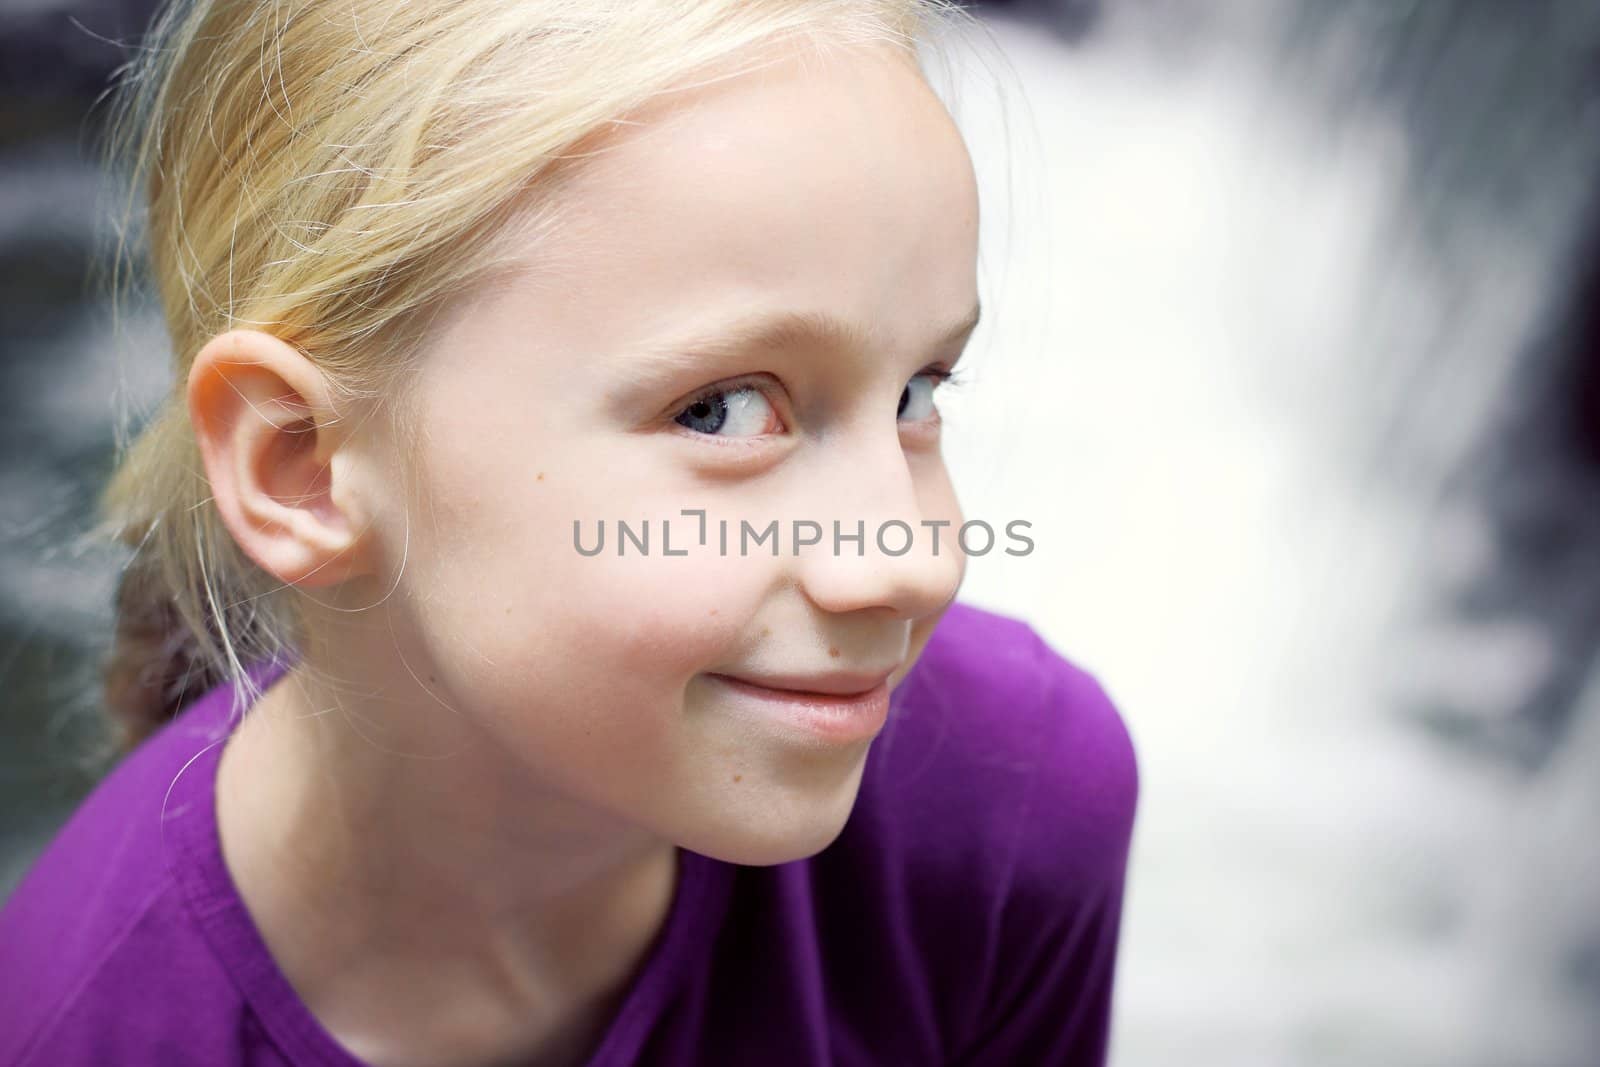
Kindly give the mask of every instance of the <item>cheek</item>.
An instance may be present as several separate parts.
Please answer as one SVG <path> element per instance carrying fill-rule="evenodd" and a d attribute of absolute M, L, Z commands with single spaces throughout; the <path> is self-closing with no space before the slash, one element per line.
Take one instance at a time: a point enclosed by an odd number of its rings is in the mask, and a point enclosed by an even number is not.
<path fill-rule="evenodd" d="M 604 668 L 647 673 L 667 684 L 685 683 L 695 674 L 724 661 L 743 638 L 766 590 L 762 562 L 725 556 L 698 547 L 684 557 L 660 555 L 657 530 L 652 529 L 651 556 L 638 556 L 630 543 L 625 557 L 616 556 L 608 523 L 606 552 L 592 558 L 574 558 L 558 578 L 567 595 L 547 608 L 549 617 L 568 632 L 575 649 L 587 649 L 592 660 L 605 660 Z"/>
<path fill-rule="evenodd" d="M 918 500 L 925 520 L 948 523 L 938 528 L 938 551 L 941 556 L 948 554 L 956 561 L 956 577 L 951 588 L 950 600 L 953 602 L 965 577 L 967 564 L 966 555 L 960 551 L 958 532 L 966 517 L 942 459 L 918 470 L 919 486 Z M 908 656 L 905 664 L 895 677 L 894 684 L 898 684 L 916 663 L 936 626 L 949 607 L 949 603 L 933 615 L 914 621 L 910 631 Z M 918 529 L 918 538 L 931 537 L 933 530 Z"/>
<path fill-rule="evenodd" d="M 428 632 L 430 644 L 468 673 L 497 675 L 528 693 L 561 689 L 632 701 L 675 699 L 693 675 L 725 661 L 745 635 L 779 561 L 723 557 L 694 543 L 697 531 L 692 518 L 672 522 L 671 547 L 689 554 L 665 556 L 660 517 L 667 509 L 651 510 L 647 553 L 630 540 L 618 554 L 617 508 L 597 505 L 582 496 L 551 488 L 525 503 L 482 499 L 472 506 L 453 508 L 448 536 L 419 548 L 409 584 L 422 608 L 415 624 Z M 579 519 L 578 537 L 586 551 L 594 551 L 604 520 L 604 543 L 597 555 L 583 555 L 574 542 L 573 518 Z M 629 519 L 635 535 L 643 536 L 641 519 Z"/>

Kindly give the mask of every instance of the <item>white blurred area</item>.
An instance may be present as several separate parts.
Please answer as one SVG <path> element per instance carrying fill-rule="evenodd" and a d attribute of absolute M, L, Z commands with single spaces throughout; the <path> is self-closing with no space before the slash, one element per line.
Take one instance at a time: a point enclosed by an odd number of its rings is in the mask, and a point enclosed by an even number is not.
<path fill-rule="evenodd" d="M 983 196 L 982 326 L 965 359 L 974 379 L 941 398 L 953 475 L 968 519 L 1032 522 L 1033 555 L 972 558 L 961 599 L 1026 618 L 1060 651 L 1098 676 L 1123 711 L 1140 758 L 1141 789 L 1119 965 L 1112 1061 L 1121 1067 L 1179 1064 L 1583 1067 L 1600 1063 L 1600 1003 L 1564 973 L 1575 934 L 1594 936 L 1600 889 L 1600 679 L 1557 758 L 1530 781 L 1463 758 L 1390 710 L 1408 691 L 1446 688 L 1491 716 L 1527 692 L 1552 655 L 1537 629 L 1506 626 L 1470 637 L 1420 622 L 1429 590 L 1492 551 L 1482 520 L 1464 507 L 1438 511 L 1439 486 L 1481 432 L 1543 307 L 1555 256 L 1538 230 L 1490 216 L 1462 219 L 1448 261 L 1429 254 L 1409 226 L 1408 139 L 1379 108 L 1332 125 L 1309 119 L 1292 70 L 1269 66 L 1247 31 L 1197 39 L 1180 64 L 1147 47 L 1137 24 L 1112 19 L 1080 48 L 1005 14 L 985 18 L 1001 53 L 984 41 L 959 49 L 953 103 L 978 167 Z"/>

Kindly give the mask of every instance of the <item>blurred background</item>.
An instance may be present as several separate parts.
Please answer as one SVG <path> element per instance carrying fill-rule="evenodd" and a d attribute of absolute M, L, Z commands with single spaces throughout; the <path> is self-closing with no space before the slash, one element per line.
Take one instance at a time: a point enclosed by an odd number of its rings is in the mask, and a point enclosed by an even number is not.
<path fill-rule="evenodd" d="M 1600 4 L 1585 0 L 1014 0 L 977 6 L 983 29 L 957 48 L 941 85 L 971 145 L 983 192 L 983 323 L 968 355 L 975 382 L 946 401 L 947 455 L 968 517 L 1032 522 L 1032 555 L 973 557 L 962 599 L 1027 619 L 1061 652 L 1098 676 L 1121 708 L 1140 756 L 1142 790 L 1123 929 L 1111 1060 L 1127 1067 L 1162 1064 L 1596 1067 L 1600 1061 L 1600 279 Z M 105 768 L 95 687 L 120 557 L 81 539 L 124 412 L 145 411 L 171 382 L 164 328 L 147 305 L 114 318 L 87 271 L 106 241 L 115 188 L 94 164 L 105 87 L 148 21 L 150 0 L 2 0 L 0 15 L 0 629 L 0 894 L 5 893 Z"/>

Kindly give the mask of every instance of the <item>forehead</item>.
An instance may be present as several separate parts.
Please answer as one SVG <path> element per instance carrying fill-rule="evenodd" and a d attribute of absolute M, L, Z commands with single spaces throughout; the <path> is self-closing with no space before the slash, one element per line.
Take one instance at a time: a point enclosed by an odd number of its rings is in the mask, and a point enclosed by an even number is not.
<path fill-rule="evenodd" d="M 826 315 L 869 331 L 880 341 L 899 334 L 920 343 L 921 322 L 943 328 L 973 305 L 978 193 L 965 145 L 944 107 L 906 55 L 881 44 L 744 58 L 742 73 L 714 72 L 631 113 L 557 193 L 555 228 L 516 253 L 545 281 L 526 297 L 551 331 L 579 329 L 598 348 L 648 348 L 653 338 L 690 332 L 722 313 L 747 320 L 753 307 Z"/>

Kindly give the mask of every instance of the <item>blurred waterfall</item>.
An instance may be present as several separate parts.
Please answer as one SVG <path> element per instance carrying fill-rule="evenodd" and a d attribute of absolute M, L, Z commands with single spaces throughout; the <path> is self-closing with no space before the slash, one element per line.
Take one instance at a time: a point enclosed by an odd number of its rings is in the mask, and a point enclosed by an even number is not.
<path fill-rule="evenodd" d="M 1057 646 L 1099 674 L 1125 711 L 1140 751 L 1144 782 L 1119 988 L 1117 1064 L 1600 1065 L 1600 698 L 1594 694 L 1600 604 L 1596 424 L 1596 175 L 1600 173 L 1600 8 L 1589 3 L 1170 3 L 1075 4 L 1069 34 L 1052 33 L 1043 3 L 995 9 L 990 22 L 1023 92 L 1000 104 L 980 63 L 956 83 L 985 189 L 985 252 L 1000 318 L 976 345 L 982 383 L 955 416 L 950 451 L 968 515 L 1032 518 L 1040 550 L 1026 560 L 974 559 L 964 595 L 1033 618 Z"/>

